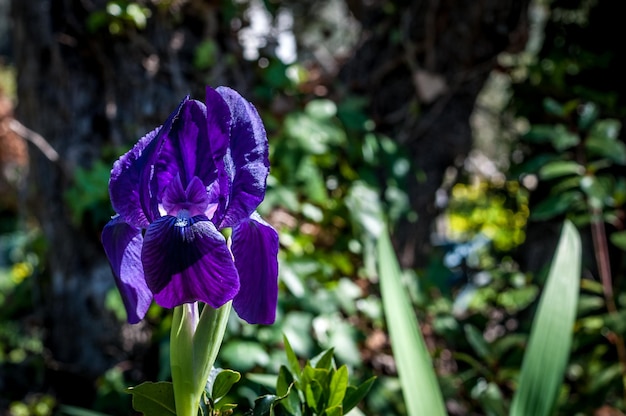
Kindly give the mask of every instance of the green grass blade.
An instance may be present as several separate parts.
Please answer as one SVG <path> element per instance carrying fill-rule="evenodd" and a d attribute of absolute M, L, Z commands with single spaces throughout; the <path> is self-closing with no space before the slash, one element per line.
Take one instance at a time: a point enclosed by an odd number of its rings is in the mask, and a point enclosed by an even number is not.
<path fill-rule="evenodd" d="M 552 413 L 569 357 L 579 292 L 581 263 L 581 246 L 579 234 L 571 222 L 565 221 L 543 293 L 534 319 L 520 374 L 519 385 L 512 402 L 510 415 L 515 416 L 544 416 Z"/>
<path fill-rule="evenodd" d="M 385 317 L 391 340 L 392 347 L 409 416 L 431 416 L 446 415 L 445 407 L 429 353 L 421 334 L 416 317 L 406 290 L 401 281 L 401 271 L 387 232 L 382 232 L 379 237 L 377 252 L 380 281 Z"/>

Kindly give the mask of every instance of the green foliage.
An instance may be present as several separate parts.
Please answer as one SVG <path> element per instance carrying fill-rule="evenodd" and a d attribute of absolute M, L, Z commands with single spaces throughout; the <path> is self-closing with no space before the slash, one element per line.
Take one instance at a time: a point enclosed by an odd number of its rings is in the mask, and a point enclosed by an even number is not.
<path fill-rule="evenodd" d="M 378 257 L 382 299 L 394 354 L 409 416 L 430 415 L 446 415 L 444 403 L 433 367 L 429 352 L 423 339 L 408 296 L 401 280 L 402 276 L 391 242 L 385 231 L 379 236 L 378 247 Z"/>
<path fill-rule="evenodd" d="M 301 367 L 298 359 L 289 342 L 285 336 L 284 342 L 287 359 L 287 366 L 281 365 L 276 383 L 276 393 L 259 397 L 255 402 L 255 407 L 249 414 L 253 416 L 280 415 L 303 415 L 340 416 L 346 414 L 358 404 L 364 398 L 374 382 L 375 378 L 370 378 L 360 385 L 356 386 L 349 383 L 348 367 L 344 365 L 336 369 L 334 362 L 332 349 L 326 350 Z"/>
<path fill-rule="evenodd" d="M 568 221 L 564 224 L 562 232 L 543 293 L 541 297 L 531 331 L 518 382 L 519 386 L 514 396 L 511 407 L 511 416 L 526 415 L 546 416 L 551 414 L 556 402 L 568 361 L 573 338 L 573 331 L 580 283 L 581 263 L 581 246 L 579 234 L 573 224 Z"/>
<path fill-rule="evenodd" d="M 140 2 L 121 0 L 114 0 L 107 2 L 105 9 L 92 12 L 88 17 L 86 22 L 88 30 L 92 32 L 97 32 L 106 28 L 111 35 L 122 35 L 129 30 L 141 30 L 145 28 L 151 15 L 150 9 L 144 6 Z"/>
<path fill-rule="evenodd" d="M 73 186 L 67 190 L 64 196 L 71 213 L 72 222 L 76 225 L 81 225 L 88 219 L 94 224 L 98 225 L 106 222 L 110 216 L 110 206 L 108 188 L 108 183 L 111 170 L 111 165 L 99 160 L 93 163 L 91 167 L 87 169 L 79 167 L 75 170 Z"/>
<path fill-rule="evenodd" d="M 176 407 L 174 397 L 174 390 L 171 382 L 145 382 L 135 387 L 129 387 L 128 391 L 133 397 L 133 408 L 147 416 L 167 416 L 169 415 L 176 416 Z"/>

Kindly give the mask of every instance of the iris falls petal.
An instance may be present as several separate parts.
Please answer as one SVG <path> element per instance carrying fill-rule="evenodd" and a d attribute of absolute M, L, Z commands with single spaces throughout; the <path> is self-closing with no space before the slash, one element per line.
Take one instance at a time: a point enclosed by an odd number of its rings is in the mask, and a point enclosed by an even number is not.
<path fill-rule="evenodd" d="M 269 324 L 274 322 L 276 313 L 278 286 L 277 278 L 278 274 L 278 266 L 277 255 L 279 247 L 278 233 L 255 212 L 246 220 L 242 221 L 232 229 L 232 249 L 241 284 L 241 288 L 233 300 L 233 306 L 240 317 L 250 323 Z"/>
<path fill-rule="evenodd" d="M 122 221 L 121 216 L 116 216 L 104 228 L 101 236 L 104 249 L 112 268 L 116 283 L 126 309 L 129 323 L 136 323 L 143 319 L 152 301 L 152 293 L 148 288 L 145 280 L 140 258 L 143 239 L 141 230 Z"/>
<path fill-rule="evenodd" d="M 214 308 L 218 308 L 235 296 L 239 289 L 238 275 L 224 237 L 204 215 L 192 217 L 167 215 L 158 219 L 150 225 L 145 235 L 141 257 L 148 287 L 152 290 L 156 302 L 163 307 L 170 308 L 189 302 L 202 301 Z"/>

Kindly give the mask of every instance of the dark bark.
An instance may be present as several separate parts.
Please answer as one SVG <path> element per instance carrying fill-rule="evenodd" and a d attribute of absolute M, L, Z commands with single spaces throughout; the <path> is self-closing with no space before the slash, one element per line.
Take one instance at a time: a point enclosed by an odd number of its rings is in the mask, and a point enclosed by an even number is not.
<path fill-rule="evenodd" d="M 526 22 L 528 0 L 485 0 L 473 2 L 457 2 L 446 0 L 424 0 L 407 2 L 394 2 L 393 13 L 381 13 L 384 1 L 364 2 L 351 0 L 350 7 L 363 26 L 362 43 L 352 58 L 343 68 L 340 75 L 351 91 L 369 97 L 371 113 L 380 131 L 391 136 L 407 148 L 416 170 L 410 176 L 407 190 L 412 208 L 418 215 L 417 221 L 403 220 L 397 227 L 394 236 L 403 266 L 424 266 L 428 260 L 432 224 L 436 216 L 435 193 L 440 186 L 447 168 L 461 162 L 471 149 L 472 141 L 469 119 L 477 96 L 489 74 L 496 67 L 496 55 L 505 50 L 518 51 L 525 45 L 527 31 Z"/>
<path fill-rule="evenodd" d="M 206 1 L 185 2 L 182 9 L 175 12 L 154 8 L 144 31 L 128 24 L 119 35 L 111 35 L 105 26 L 96 30 L 89 30 L 86 23 L 91 13 L 104 10 L 106 1 L 86 2 L 67 0 L 12 1 L 14 29 L 14 59 L 18 74 L 18 105 L 15 117 L 29 128 L 41 134 L 59 155 L 58 160 L 51 160 L 35 147 L 30 148 L 31 171 L 29 178 L 31 208 L 41 227 L 48 244 L 45 274 L 42 283 L 41 311 L 46 327 L 46 345 L 50 352 L 50 380 L 60 397 L 80 404 L 78 392 L 62 392 L 63 386 L 76 387 L 75 380 L 81 380 L 86 390 L 82 401 L 88 405 L 95 379 L 117 362 L 128 357 L 133 345 L 128 345 L 128 336 L 146 339 L 142 325 L 125 328 L 126 344 L 120 339 L 121 325 L 105 308 L 104 301 L 107 292 L 113 285 L 113 278 L 99 241 L 102 223 L 86 219 L 80 224 L 73 224 L 71 209 L 64 201 L 64 194 L 72 186 L 76 168 L 90 166 L 92 162 L 101 158 L 103 146 L 129 146 L 150 130 L 161 124 L 186 94 L 203 99 L 205 82 L 215 85 L 227 83 L 245 91 L 245 80 L 240 69 L 220 59 L 222 51 L 233 47 L 227 22 L 219 24 L 218 10 Z M 203 73 L 192 67 L 194 49 L 203 39 L 219 39 L 215 66 Z"/>

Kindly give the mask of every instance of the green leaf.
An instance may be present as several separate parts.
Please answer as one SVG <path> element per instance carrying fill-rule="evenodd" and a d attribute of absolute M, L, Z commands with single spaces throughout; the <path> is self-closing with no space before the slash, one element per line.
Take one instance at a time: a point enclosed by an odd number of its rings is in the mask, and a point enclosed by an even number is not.
<path fill-rule="evenodd" d="M 614 245 L 622 250 L 626 251 L 626 231 L 622 231 L 620 232 L 615 232 L 610 235 L 610 239 L 611 241 Z"/>
<path fill-rule="evenodd" d="M 349 379 L 348 376 L 348 369 L 346 365 L 343 365 L 334 373 L 331 379 L 330 386 L 330 393 L 327 406 L 327 413 L 329 408 L 336 406 L 340 406 L 343 402 L 348 384 Z"/>
<path fill-rule="evenodd" d="M 294 352 L 286 336 L 283 336 L 285 351 L 287 357 L 287 361 L 288 367 L 294 379 L 294 380 L 298 381 L 300 379 L 301 371 L 302 371 L 297 357 Z"/>
<path fill-rule="evenodd" d="M 226 344 L 219 355 L 235 366 L 243 371 L 247 371 L 258 365 L 262 366 L 267 365 L 270 359 L 269 355 L 262 345 L 257 342 L 251 341 L 241 341 L 237 340 Z"/>
<path fill-rule="evenodd" d="M 601 178 L 590 175 L 585 175 L 581 180 L 580 184 L 581 188 L 587 196 L 589 205 L 593 208 L 602 209 L 606 200 L 609 199 L 611 184 Z"/>
<path fill-rule="evenodd" d="M 282 397 L 288 393 L 290 387 L 294 381 L 293 377 L 289 371 L 285 366 L 280 366 L 279 372 L 276 384 L 276 391 L 278 395 Z"/>
<path fill-rule="evenodd" d="M 165 416 L 169 415 L 176 416 L 176 411 L 173 385 L 169 382 L 145 382 L 135 387 L 130 387 L 126 390 L 133 396 L 132 401 L 133 409 L 144 414 L 144 416 Z"/>
<path fill-rule="evenodd" d="M 590 128 L 597 119 L 599 112 L 597 105 L 593 103 L 589 102 L 582 105 L 578 122 L 578 127 L 582 130 L 586 130 Z"/>
<path fill-rule="evenodd" d="M 58 410 L 60 411 L 59 415 L 68 416 L 109 416 L 106 414 L 102 413 L 91 410 L 86 409 L 72 406 L 65 405 L 61 405 Z"/>
<path fill-rule="evenodd" d="M 550 196 L 539 203 L 537 205 L 531 212 L 530 217 L 531 219 L 540 221 L 550 219 L 572 209 L 575 204 L 582 201 L 582 193 L 575 191 L 572 191 Z"/>
<path fill-rule="evenodd" d="M 583 166 L 576 162 L 572 161 L 566 161 L 560 160 L 548 163 L 541 167 L 539 171 L 539 175 L 540 179 L 547 180 L 559 177 L 571 175 L 580 175 L 584 174 L 585 170 Z"/>
<path fill-rule="evenodd" d="M 618 140 L 619 132 L 621 128 L 621 121 L 608 119 L 596 122 L 592 127 L 589 136 L 585 142 L 585 146 L 588 152 L 593 155 L 610 159 L 614 162 L 622 165 L 626 164 L 626 146 L 623 141 Z"/>
<path fill-rule="evenodd" d="M 384 231 L 380 236 L 378 242 L 378 261 L 381 291 L 386 322 L 390 335 L 392 347 L 409 416 L 427 415 L 431 416 L 446 415 L 442 395 L 436 377 L 428 350 L 423 339 L 406 289 L 402 283 L 400 267 L 392 247 L 388 233 Z"/>
<path fill-rule="evenodd" d="M 345 415 L 358 404 L 367 394 L 371 388 L 377 377 L 371 377 L 363 383 L 357 387 L 351 385 L 347 387 L 344 398 L 343 403 L 343 408 Z"/>
<path fill-rule="evenodd" d="M 220 372 L 217 376 L 213 384 L 211 395 L 212 399 L 216 401 L 226 395 L 230 390 L 233 385 L 239 381 L 241 377 L 240 373 L 229 369 L 225 369 Z"/>
<path fill-rule="evenodd" d="M 255 403 L 252 415 L 255 416 L 270 416 L 274 414 L 273 410 L 274 404 L 279 398 L 278 396 L 274 395 L 266 395 L 258 397 L 255 401 Z"/>
<path fill-rule="evenodd" d="M 565 221 L 561 235 L 545 286 L 533 323 L 521 370 L 518 388 L 514 395 L 510 415 L 515 416 L 546 416 L 550 414 L 556 401 L 570 353 L 580 284 L 581 254 L 581 246 L 579 234 L 571 221 Z"/>
<path fill-rule="evenodd" d="M 297 390 L 295 389 L 295 385 L 291 385 L 291 387 L 287 396 L 279 402 L 291 415 L 298 416 L 302 415 L 302 413 L 300 397 Z"/>
<path fill-rule="evenodd" d="M 330 348 L 311 360 L 311 365 L 316 368 L 325 369 L 331 369 L 333 365 L 333 357 L 334 349 Z"/>
<path fill-rule="evenodd" d="M 343 409 L 342 408 L 340 404 L 339 406 L 335 406 L 330 408 L 325 409 L 325 415 L 328 416 L 340 416 L 344 415 Z"/>
<path fill-rule="evenodd" d="M 485 359 L 490 357 L 490 348 L 484 338 L 482 333 L 473 326 L 469 324 L 465 324 L 463 328 L 465 332 L 466 337 L 469 343 L 480 358 Z"/>
<path fill-rule="evenodd" d="M 575 133 L 569 131 L 565 125 L 559 124 L 554 125 L 535 125 L 522 137 L 525 140 L 532 143 L 550 143 L 557 151 L 562 151 L 577 145 L 580 141 L 580 137 Z"/>
<path fill-rule="evenodd" d="M 321 410 L 323 410 L 324 403 L 323 396 L 324 390 L 322 386 L 319 381 L 314 379 L 306 385 L 305 390 L 305 394 L 306 402 L 310 409 L 314 409 L 317 413 L 321 413 Z"/>

